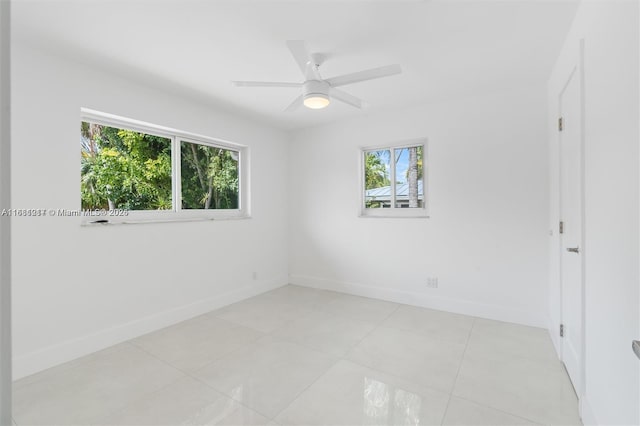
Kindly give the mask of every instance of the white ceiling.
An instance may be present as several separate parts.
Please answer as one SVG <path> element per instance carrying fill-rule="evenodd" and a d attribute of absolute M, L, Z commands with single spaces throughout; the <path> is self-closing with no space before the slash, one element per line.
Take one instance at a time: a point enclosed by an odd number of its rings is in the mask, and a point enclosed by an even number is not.
<path fill-rule="evenodd" d="M 371 1 L 344 0 L 234 1 L 154 0 L 103 1 L 21 0 L 12 5 L 14 39 L 45 44 L 48 49 L 79 55 L 101 67 L 193 96 L 285 129 L 313 126 L 370 112 L 401 108 L 454 96 L 461 96 L 545 82 L 576 11 L 578 0 L 437 0 L 413 1 L 405 0 Z M 284 42 L 288 39 L 305 40 L 311 51 L 324 53 L 328 58 L 320 70 L 324 78 L 395 63 L 403 67 L 402 75 L 345 86 L 344 90 L 365 100 L 369 106 L 364 112 L 336 102 L 323 110 L 300 109 L 289 114 L 282 111 L 300 93 L 294 88 L 238 88 L 231 85 L 230 80 L 302 81 L 302 77 Z"/>

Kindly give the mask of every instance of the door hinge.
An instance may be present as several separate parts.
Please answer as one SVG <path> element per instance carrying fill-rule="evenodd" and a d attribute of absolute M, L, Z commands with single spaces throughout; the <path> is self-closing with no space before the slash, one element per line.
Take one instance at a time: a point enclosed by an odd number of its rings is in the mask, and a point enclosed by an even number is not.
<path fill-rule="evenodd" d="M 564 337 L 564 325 L 562 324 L 560 324 L 560 337 Z"/>
<path fill-rule="evenodd" d="M 559 131 L 563 131 L 563 117 L 559 117 L 558 120 L 558 129 Z"/>
<path fill-rule="evenodd" d="M 565 222 L 561 221 L 559 223 L 559 233 L 562 234 L 564 233 L 564 223 Z"/>

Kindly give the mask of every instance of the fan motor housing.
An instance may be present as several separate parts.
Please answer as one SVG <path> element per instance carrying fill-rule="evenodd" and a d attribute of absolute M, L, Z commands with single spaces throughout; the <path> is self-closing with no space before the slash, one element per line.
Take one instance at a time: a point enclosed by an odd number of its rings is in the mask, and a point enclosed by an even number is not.
<path fill-rule="evenodd" d="M 303 85 L 303 94 L 305 98 L 310 97 L 315 95 L 322 96 L 328 98 L 329 96 L 330 85 L 326 81 L 312 80 L 307 80 Z"/>

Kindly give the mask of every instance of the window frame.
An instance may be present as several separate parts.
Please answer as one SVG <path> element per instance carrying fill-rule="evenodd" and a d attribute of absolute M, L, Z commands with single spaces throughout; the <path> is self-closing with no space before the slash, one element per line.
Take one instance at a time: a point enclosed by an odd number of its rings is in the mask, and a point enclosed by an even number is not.
<path fill-rule="evenodd" d="M 127 212 L 127 216 L 113 216 L 103 217 L 93 216 L 84 218 L 83 224 L 88 224 L 100 219 L 106 219 L 111 223 L 137 223 L 229 219 L 239 219 L 250 218 L 249 157 L 249 147 L 220 139 L 183 131 L 85 108 L 81 108 L 80 120 L 83 121 L 126 130 L 130 130 L 169 139 L 171 144 L 172 209 L 163 210 L 131 210 Z M 235 151 L 238 155 L 238 209 L 182 209 L 181 186 L 181 142 L 190 143 Z"/>
<path fill-rule="evenodd" d="M 359 217 L 368 218 L 429 218 L 428 175 L 428 142 L 426 138 L 417 138 L 379 145 L 359 147 Z M 396 193 L 395 174 L 395 152 L 399 149 L 409 148 L 421 146 L 423 151 L 422 163 L 423 197 L 423 206 L 415 208 L 399 208 L 395 206 L 396 202 L 395 197 Z M 391 165 L 390 170 L 390 185 L 391 199 L 390 208 L 367 208 L 366 205 L 365 158 L 367 152 L 386 150 L 390 152 Z"/>

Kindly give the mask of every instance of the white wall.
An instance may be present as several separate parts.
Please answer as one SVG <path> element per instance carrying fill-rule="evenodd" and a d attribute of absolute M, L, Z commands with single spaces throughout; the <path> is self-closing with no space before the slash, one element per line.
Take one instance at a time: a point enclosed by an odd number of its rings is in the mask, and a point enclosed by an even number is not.
<path fill-rule="evenodd" d="M 631 340 L 640 338 L 639 238 L 639 151 L 638 147 L 639 131 L 638 2 L 633 0 L 614 1 L 583 1 L 549 82 L 549 108 L 552 200 L 550 226 L 557 227 L 558 213 L 557 131 L 553 128 L 558 116 L 558 91 L 578 53 L 580 39 L 584 39 L 585 105 L 585 243 L 583 252 L 585 261 L 585 394 L 580 396 L 584 424 L 640 424 L 640 364 L 631 351 Z M 550 327 L 554 338 L 561 318 L 557 257 L 558 237 L 555 233 L 552 240 L 550 282 Z"/>
<path fill-rule="evenodd" d="M 109 226 L 105 227 L 80 227 L 79 218 L 18 218 L 13 223 L 13 263 L 14 374 L 17 378 L 127 339 L 286 283 L 287 278 L 286 175 L 284 171 L 287 163 L 286 134 L 213 109 L 208 106 L 170 95 L 96 69 L 22 45 L 14 45 L 12 60 L 13 87 L 13 205 L 17 208 L 55 208 L 76 209 L 80 207 L 79 142 L 80 107 L 84 107 L 249 145 L 251 158 L 252 218 L 247 220 Z M 257 271 L 257 281 L 252 279 L 252 271 Z"/>
<path fill-rule="evenodd" d="M 334 289 L 362 295 L 537 326 L 546 325 L 547 283 L 547 237 L 548 185 L 545 87 L 541 85 L 520 90 L 454 100 L 379 114 L 295 133 L 291 144 L 290 169 L 290 281 L 295 284 Z M 428 184 L 430 219 L 386 219 L 358 217 L 359 195 L 359 147 L 379 145 L 419 137 L 428 138 Z M 439 289 L 426 288 L 426 280 L 430 275 L 439 277 Z"/>

